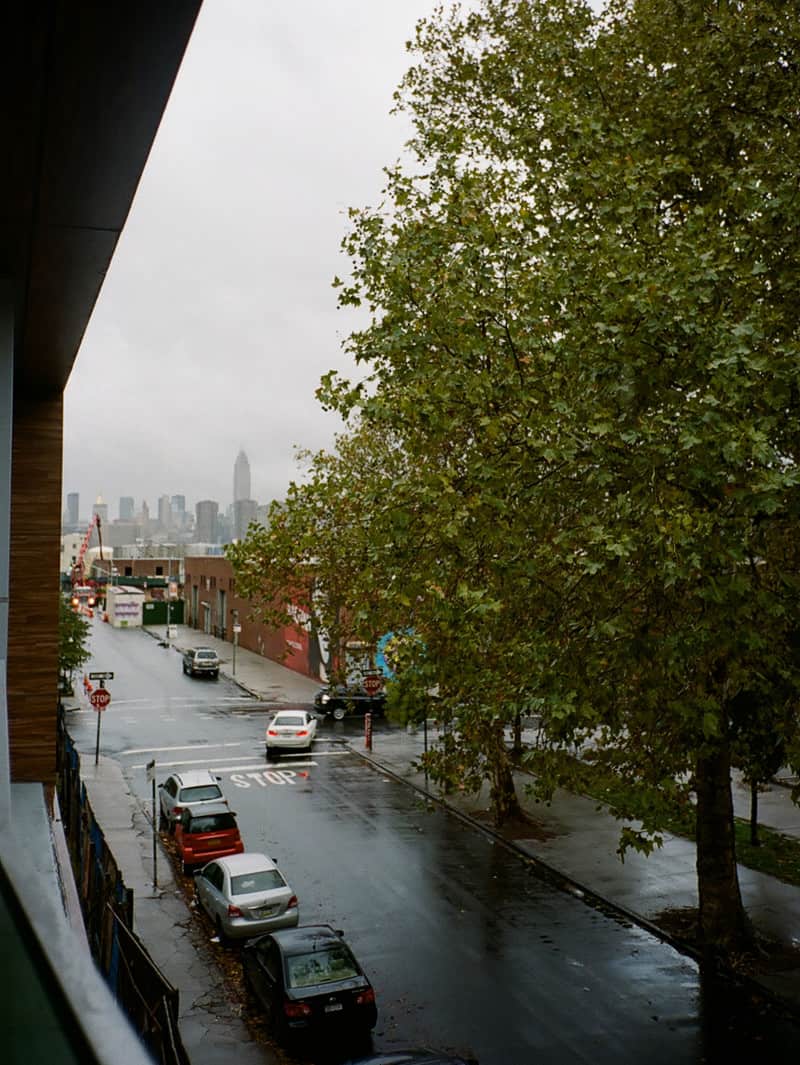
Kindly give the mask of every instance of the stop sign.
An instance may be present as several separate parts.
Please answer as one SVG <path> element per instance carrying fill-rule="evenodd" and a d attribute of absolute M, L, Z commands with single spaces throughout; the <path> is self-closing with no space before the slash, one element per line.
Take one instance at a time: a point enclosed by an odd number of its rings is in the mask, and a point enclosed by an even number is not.
<path fill-rule="evenodd" d="M 380 675 L 376 674 L 371 674 L 363 676 L 363 687 L 366 694 L 371 697 L 377 696 L 382 688 L 382 679 Z"/>
<path fill-rule="evenodd" d="M 90 701 L 92 705 L 97 711 L 104 711 L 111 701 L 111 697 L 109 691 L 101 687 L 97 687 L 90 695 Z"/>

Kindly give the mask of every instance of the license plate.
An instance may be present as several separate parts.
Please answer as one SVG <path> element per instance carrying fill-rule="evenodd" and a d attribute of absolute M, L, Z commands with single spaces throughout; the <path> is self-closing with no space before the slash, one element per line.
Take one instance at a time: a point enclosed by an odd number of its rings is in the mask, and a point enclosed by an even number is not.
<path fill-rule="evenodd" d="M 212 838 L 204 841 L 203 846 L 210 848 L 215 846 L 222 842 L 221 838 Z"/>
<path fill-rule="evenodd" d="M 259 918 L 266 918 L 275 914 L 277 907 L 266 907 L 264 908 L 256 909 L 252 911 L 254 917 Z"/>
<path fill-rule="evenodd" d="M 342 1003 L 331 1003 L 324 1006 L 324 1011 L 328 1013 L 333 1012 L 340 1011 L 344 1008 Z"/>

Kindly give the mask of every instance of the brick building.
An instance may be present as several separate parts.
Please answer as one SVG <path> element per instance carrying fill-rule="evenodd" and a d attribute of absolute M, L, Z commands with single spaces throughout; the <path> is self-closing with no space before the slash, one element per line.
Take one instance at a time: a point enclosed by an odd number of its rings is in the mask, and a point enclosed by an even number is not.
<path fill-rule="evenodd" d="M 185 557 L 184 594 L 187 624 L 205 633 L 232 642 L 234 620 L 242 627 L 238 637 L 238 646 L 263 655 L 313 679 L 321 679 L 323 675 L 323 650 L 318 639 L 314 638 L 299 616 L 297 627 L 277 630 L 253 619 L 251 602 L 236 595 L 232 564 L 224 557 L 203 555 Z"/>

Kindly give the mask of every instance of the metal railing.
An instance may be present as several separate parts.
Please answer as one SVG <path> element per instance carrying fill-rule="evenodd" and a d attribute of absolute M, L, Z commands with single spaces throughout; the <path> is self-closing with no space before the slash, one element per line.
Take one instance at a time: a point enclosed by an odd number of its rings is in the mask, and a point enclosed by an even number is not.
<path fill-rule="evenodd" d="M 59 713 L 58 732 L 58 797 L 73 871 L 76 882 L 91 952 L 114 996 L 154 1058 L 163 1065 L 191 1065 L 178 1030 L 179 993 L 164 976 L 134 931 L 133 920 L 134 894 L 126 885 L 93 811 L 80 775 L 80 759 Z"/>

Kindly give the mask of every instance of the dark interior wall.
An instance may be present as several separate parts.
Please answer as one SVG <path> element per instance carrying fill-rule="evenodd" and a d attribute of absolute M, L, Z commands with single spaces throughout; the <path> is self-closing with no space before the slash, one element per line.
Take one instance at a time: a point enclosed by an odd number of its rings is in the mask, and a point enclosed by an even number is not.
<path fill-rule="evenodd" d="M 12 454 L 9 623 L 7 678 L 11 776 L 15 781 L 55 782 L 56 716 L 58 697 L 58 617 L 63 408 L 62 395 L 47 398 L 15 397 Z"/>

